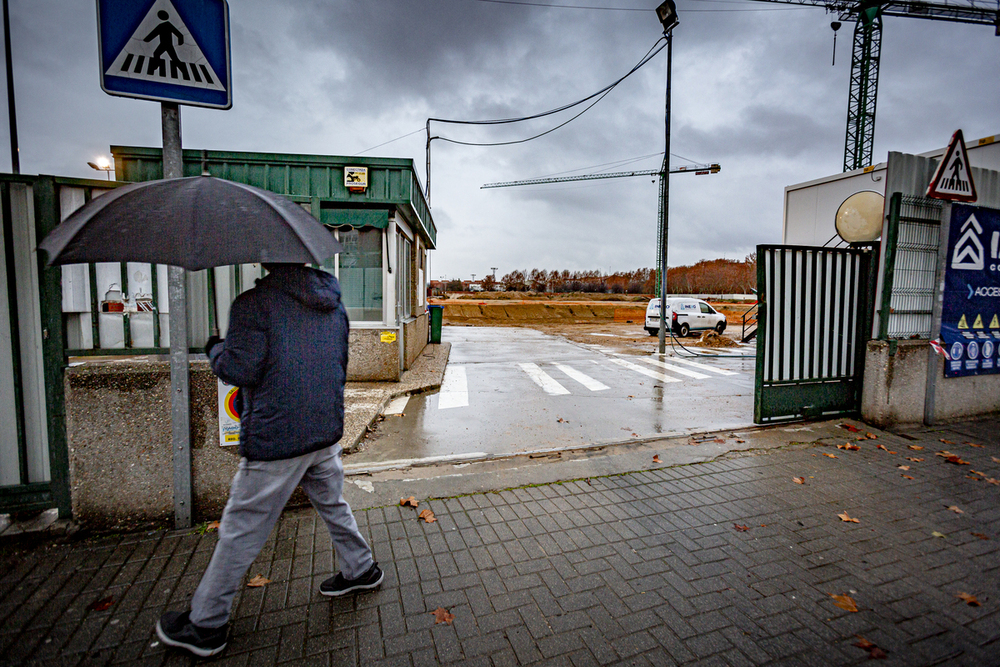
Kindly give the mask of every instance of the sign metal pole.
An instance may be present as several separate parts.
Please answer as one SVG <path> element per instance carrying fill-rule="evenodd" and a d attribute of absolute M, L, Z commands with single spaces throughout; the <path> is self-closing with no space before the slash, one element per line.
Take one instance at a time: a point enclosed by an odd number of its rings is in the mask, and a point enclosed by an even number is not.
<path fill-rule="evenodd" d="M 170 266 L 168 272 L 171 390 L 172 452 L 174 479 L 174 512 L 176 529 L 190 528 L 192 524 L 192 459 L 190 445 L 190 406 L 186 273 L 182 267 Z M 178 103 L 161 102 L 163 153 L 163 179 L 181 178 L 183 174 L 180 110 Z"/>

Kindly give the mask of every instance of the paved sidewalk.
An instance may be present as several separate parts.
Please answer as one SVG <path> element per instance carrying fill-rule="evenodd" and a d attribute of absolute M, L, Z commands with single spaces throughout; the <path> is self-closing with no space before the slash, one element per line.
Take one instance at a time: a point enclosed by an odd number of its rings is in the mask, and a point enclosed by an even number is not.
<path fill-rule="evenodd" d="M 249 573 L 273 580 L 262 588 L 244 588 L 238 597 L 229 647 L 215 665 L 479 665 L 860 664 L 875 650 L 856 647 L 861 635 L 887 654 L 886 665 L 996 665 L 1000 659 L 1000 486 L 988 480 L 1000 478 L 999 419 L 891 435 L 865 428 L 854 434 L 829 421 L 798 432 L 801 440 L 765 450 L 732 452 L 712 461 L 669 466 L 652 462 L 658 443 L 646 443 L 645 463 L 633 471 L 523 487 L 530 463 L 558 478 L 560 469 L 577 477 L 586 460 L 513 463 L 490 474 L 494 491 L 426 501 L 416 510 L 392 505 L 359 510 L 362 491 L 352 498 L 359 521 L 387 575 L 381 591 L 332 600 L 317 595 L 318 584 L 335 568 L 329 538 L 311 510 L 288 511 Z M 194 661 L 158 643 L 152 627 L 163 610 L 185 608 L 217 539 L 213 532 L 157 531 L 56 544 L 0 559 L 0 661 L 4 664 L 118 664 L 183 665 Z M 750 449 L 780 428 L 740 434 Z M 428 479 L 440 496 L 451 495 L 451 476 Z M 394 482 L 399 495 L 419 484 L 403 473 Z M 840 609 L 832 595 L 849 595 L 859 611 Z M 451 624 L 435 622 L 438 607 L 455 616 Z M 416 512 L 430 508 L 438 521 L 425 524 Z M 950 463 L 936 452 L 949 451 L 970 464 Z M 442 469 L 440 475 L 464 474 L 474 466 Z M 663 450 L 701 447 L 663 441 Z M 981 606 L 969 606 L 958 594 L 974 595 Z M 856 441 L 858 452 L 835 447 Z M 869 431 L 878 438 L 854 441 Z M 859 522 L 842 522 L 840 512 Z"/>

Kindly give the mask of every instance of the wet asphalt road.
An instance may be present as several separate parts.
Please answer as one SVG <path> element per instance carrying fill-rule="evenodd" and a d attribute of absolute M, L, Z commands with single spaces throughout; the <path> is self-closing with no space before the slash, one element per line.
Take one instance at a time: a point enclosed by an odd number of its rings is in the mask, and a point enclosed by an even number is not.
<path fill-rule="evenodd" d="M 388 409 L 378 431 L 367 438 L 362 451 L 349 457 L 352 464 L 478 453 L 503 454 L 613 442 L 707 430 L 727 430 L 752 424 L 754 358 L 676 356 L 670 353 L 662 360 L 655 356 L 622 355 L 600 345 L 600 336 L 595 344 L 582 345 L 530 329 L 475 327 L 444 327 L 442 338 L 453 345 L 441 392 L 411 397 Z M 726 353 L 752 355 L 752 347 Z"/>

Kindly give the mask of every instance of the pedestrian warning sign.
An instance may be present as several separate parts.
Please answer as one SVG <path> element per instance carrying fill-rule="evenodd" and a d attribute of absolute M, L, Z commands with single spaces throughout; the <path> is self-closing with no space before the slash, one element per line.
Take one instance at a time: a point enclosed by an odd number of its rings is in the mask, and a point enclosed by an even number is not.
<path fill-rule="evenodd" d="M 102 89 L 110 94 L 224 109 L 231 107 L 228 25 L 228 7 L 224 0 L 98 0 Z"/>
<path fill-rule="evenodd" d="M 950 143 L 927 189 L 926 196 L 932 198 L 963 202 L 976 202 L 977 196 L 961 128 L 954 133 Z"/>

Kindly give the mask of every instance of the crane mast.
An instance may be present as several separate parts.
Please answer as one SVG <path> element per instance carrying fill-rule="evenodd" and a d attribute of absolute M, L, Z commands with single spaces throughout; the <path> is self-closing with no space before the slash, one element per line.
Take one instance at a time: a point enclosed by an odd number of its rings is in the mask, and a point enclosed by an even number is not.
<path fill-rule="evenodd" d="M 862 0 L 858 1 L 790 0 L 755 0 L 761 2 L 823 7 L 829 13 L 837 14 L 840 20 L 855 22 L 854 30 L 848 111 L 843 168 L 845 172 L 866 167 L 872 163 L 882 27 L 882 17 L 886 16 L 914 18 L 971 24 L 994 25 L 996 34 L 1000 37 L 1000 0 L 979 0 L 926 2 L 919 0 Z"/>

